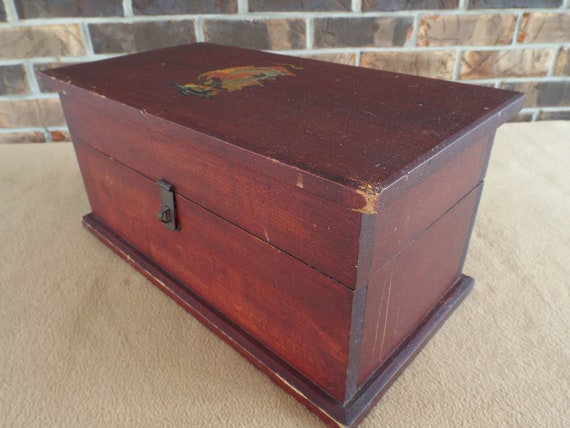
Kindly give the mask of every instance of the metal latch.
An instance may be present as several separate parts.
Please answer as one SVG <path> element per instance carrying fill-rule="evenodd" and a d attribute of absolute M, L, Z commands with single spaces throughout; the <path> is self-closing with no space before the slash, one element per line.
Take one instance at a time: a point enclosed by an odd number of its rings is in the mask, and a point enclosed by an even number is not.
<path fill-rule="evenodd" d="M 162 209 L 160 211 L 158 215 L 159 221 L 161 221 L 168 230 L 174 231 L 179 229 L 176 219 L 176 212 L 174 198 L 174 186 L 167 182 L 161 179 L 156 182 L 160 189 Z"/>

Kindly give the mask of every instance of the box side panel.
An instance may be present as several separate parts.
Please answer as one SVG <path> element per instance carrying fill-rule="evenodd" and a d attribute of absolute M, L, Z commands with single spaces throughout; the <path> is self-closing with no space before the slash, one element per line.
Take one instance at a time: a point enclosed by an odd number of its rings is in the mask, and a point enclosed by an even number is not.
<path fill-rule="evenodd" d="M 378 212 L 378 218 L 374 230 L 373 259 L 371 272 L 377 271 L 396 254 L 412 242 L 419 234 L 433 223 L 484 178 L 494 135 L 488 135 L 476 141 L 466 141 L 453 147 L 433 158 L 431 162 L 412 172 L 404 179 L 386 192 L 391 194 L 389 198 L 382 199 Z"/>
<path fill-rule="evenodd" d="M 457 280 L 461 269 L 482 187 L 482 182 L 406 248 L 378 270 L 372 273 L 369 284 L 363 332 L 358 384 L 362 385 L 387 359 L 398 346 L 417 326 Z"/>
<path fill-rule="evenodd" d="M 101 107 L 101 99 L 94 104 L 63 95 L 62 100 L 73 140 L 90 146 L 154 180 L 165 179 L 176 187 L 177 192 L 287 253 L 352 288 L 357 287 L 356 276 L 361 213 L 347 209 L 307 192 L 305 180 L 311 179 L 300 170 L 295 173 L 295 185 L 289 185 L 272 176 L 260 173 L 232 156 L 229 152 L 214 152 L 206 148 L 211 138 L 155 118 L 151 121 L 137 111 L 107 100 L 107 109 Z"/>
<path fill-rule="evenodd" d="M 344 398 L 351 312 L 353 291 L 337 283 L 297 260 L 184 198 L 176 194 L 176 201 L 180 231 L 170 232 L 158 220 L 161 203 L 159 187 L 149 179 L 88 147 L 76 142 L 75 146 L 94 214 L 101 221 L 152 260 L 182 282 L 231 320 L 328 393 L 339 400 Z"/>

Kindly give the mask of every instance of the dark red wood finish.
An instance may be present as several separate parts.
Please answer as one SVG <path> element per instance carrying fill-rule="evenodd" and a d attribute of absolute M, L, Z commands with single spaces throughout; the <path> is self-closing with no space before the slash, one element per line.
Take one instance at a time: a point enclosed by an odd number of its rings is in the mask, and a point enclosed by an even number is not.
<path fill-rule="evenodd" d="M 196 131 L 299 170 L 356 190 L 379 190 L 454 141 L 462 134 L 486 122 L 502 123 L 512 112 L 521 108 L 522 95 L 514 92 L 423 78 L 217 45 L 199 43 L 159 50 L 87 64 L 74 65 L 46 72 L 57 81 L 50 83 L 59 89 L 82 88 L 100 97 L 110 99 L 139 111 L 141 116 L 153 116 Z M 180 94 L 172 84 L 194 82 L 202 72 L 238 66 L 263 66 L 291 63 L 295 76 L 285 76 L 234 92 L 223 92 L 211 99 Z"/>
<path fill-rule="evenodd" d="M 137 111 L 107 100 L 101 100 L 89 94 L 79 99 L 69 96 L 61 97 L 74 141 L 91 146 L 127 166 L 145 174 L 153 180 L 163 179 L 174 185 L 178 193 L 248 231 L 350 287 L 355 287 L 358 255 L 358 236 L 360 232 L 360 212 L 342 207 L 304 191 L 303 184 L 307 179 L 304 172 L 297 170 L 294 184 L 285 183 L 277 178 L 261 173 L 241 162 L 240 158 L 229 150 L 206 150 L 208 138 L 190 129 L 174 126 L 162 120 L 148 121 Z M 273 168 L 273 162 L 265 168 Z"/>
<path fill-rule="evenodd" d="M 370 242 L 358 242 L 368 234 L 360 214 L 375 214 L 379 206 L 397 195 L 402 181 L 436 160 L 440 162 L 470 141 L 484 137 L 521 106 L 520 96 L 515 93 L 319 62 L 300 58 L 286 58 L 296 75 L 280 77 L 263 85 L 220 94 L 212 99 L 179 94 L 171 84 L 189 82 L 205 71 L 243 65 L 283 64 L 285 57 L 253 51 L 206 44 L 196 44 L 48 71 L 45 81 L 60 90 L 71 133 L 75 140 L 93 147 L 154 179 L 163 178 L 175 185 L 181 194 L 352 288 L 367 284 L 370 255 L 361 250 Z M 452 90 L 454 97 L 443 96 Z"/>
<path fill-rule="evenodd" d="M 59 90 L 93 211 L 84 221 L 92 232 L 224 338 L 328 423 L 354 425 L 359 421 L 471 287 L 471 280 L 460 274 L 481 190 L 495 129 L 522 108 L 522 96 L 516 93 L 206 44 L 196 44 L 48 71 L 43 80 Z M 211 99 L 179 93 L 173 84 L 195 82 L 199 73 L 236 66 L 270 66 L 284 63 L 293 73 L 233 92 L 221 92 Z M 161 204 L 156 180 L 163 179 L 175 185 L 180 231 L 170 232 L 156 219 Z"/>
<path fill-rule="evenodd" d="M 410 174 L 405 182 L 399 184 L 400 197 L 381 199 L 378 209 L 378 220 L 375 224 L 372 234 L 374 260 L 371 267 L 371 275 L 377 271 L 399 251 L 406 246 L 458 201 L 482 181 L 485 173 L 493 140 L 493 133 L 475 141 L 467 141 L 457 155 L 447 158 L 445 162 L 434 165 L 430 165 L 429 172 L 419 171 Z"/>
<path fill-rule="evenodd" d="M 361 357 L 358 372 L 358 386 L 362 385 L 384 362 L 399 346 L 447 292 L 459 277 L 482 188 L 481 183 L 435 223 L 419 234 L 409 246 L 405 247 L 394 257 L 384 265 L 372 273 L 368 287 L 363 332 L 360 345 Z"/>
<path fill-rule="evenodd" d="M 175 277 L 184 279 L 199 296 L 302 373 L 339 400 L 344 400 L 352 306 L 352 291 L 293 258 L 179 195 L 176 200 L 180 231 L 170 232 L 156 219 L 161 207 L 158 186 L 146 177 L 113 161 L 91 148 L 76 142 L 75 147 L 85 185 L 90 189 L 89 199 L 94 215 L 112 230 Z"/>
<path fill-rule="evenodd" d="M 202 323 L 251 362 L 255 366 L 265 373 L 268 377 L 329 425 L 333 427 L 353 427 L 357 426 L 404 369 L 461 302 L 472 288 L 473 282 L 472 278 L 462 275 L 428 315 L 404 341 L 400 346 L 369 379 L 349 402 L 343 403 L 333 399 L 296 370 L 287 364 L 258 341 L 229 320 L 225 316 L 199 297 L 193 291 L 166 272 L 98 220 L 92 213 L 84 217 L 83 222 L 86 228 L 105 244 L 184 308 Z"/>

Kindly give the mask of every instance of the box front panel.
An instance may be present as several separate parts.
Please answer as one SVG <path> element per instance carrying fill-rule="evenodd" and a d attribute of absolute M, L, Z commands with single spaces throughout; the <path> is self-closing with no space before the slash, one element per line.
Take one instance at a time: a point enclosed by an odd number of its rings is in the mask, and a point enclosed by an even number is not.
<path fill-rule="evenodd" d="M 311 176 L 299 170 L 293 172 L 293 186 L 276 178 L 247 167 L 235 153 L 223 153 L 207 148 L 213 143 L 211 138 L 155 118 L 151 121 L 140 112 L 107 100 L 94 99 L 94 95 L 86 94 L 87 101 L 63 95 L 62 100 L 73 140 L 90 146 L 154 180 L 163 179 L 176 184 L 178 193 L 244 229 L 265 241 L 352 288 L 356 287 L 361 212 L 347 209 L 309 193 Z M 273 167 L 271 160 L 265 158 L 259 160 L 269 172 Z M 267 138 L 279 139 L 278 135 L 267 135 Z"/>
<path fill-rule="evenodd" d="M 337 399 L 344 399 L 353 291 L 343 286 L 297 260 L 182 197 L 175 195 L 180 229 L 173 232 L 166 229 L 158 219 L 161 203 L 159 188 L 153 181 L 76 141 L 75 146 L 93 212 L 96 217 L 176 278 L 190 287 L 205 300 L 305 376 Z"/>

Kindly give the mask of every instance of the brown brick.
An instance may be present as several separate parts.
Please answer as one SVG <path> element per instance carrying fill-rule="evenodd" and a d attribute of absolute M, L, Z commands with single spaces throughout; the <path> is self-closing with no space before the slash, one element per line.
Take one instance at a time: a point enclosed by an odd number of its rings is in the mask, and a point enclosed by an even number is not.
<path fill-rule="evenodd" d="M 267 0 L 249 0 L 249 10 L 253 12 L 293 11 L 351 11 L 351 0 Z"/>
<path fill-rule="evenodd" d="M 4 100 L 0 101 L 0 128 L 15 128 L 36 127 L 59 126 L 65 125 L 64 115 L 58 99 L 34 99 L 30 100 Z"/>
<path fill-rule="evenodd" d="M 69 130 L 49 130 L 50 140 L 53 142 L 67 142 L 71 141 L 70 135 L 68 131 Z"/>
<path fill-rule="evenodd" d="M 60 0 L 15 0 L 15 5 L 20 19 L 48 18 L 63 17 L 86 17 L 109 16 L 121 16 L 123 13 L 122 0 L 84 0 L 80 1 Z"/>
<path fill-rule="evenodd" d="M 452 78 L 456 55 L 454 51 L 413 51 L 411 52 L 384 52 L 378 53 L 366 52 L 362 54 L 361 61 L 361 66 L 372 68 L 402 73 L 435 78 L 446 79 Z"/>
<path fill-rule="evenodd" d="M 300 19 L 271 19 L 269 20 L 252 20 L 244 21 L 208 20 L 204 22 L 204 33 L 206 41 L 228 45 L 257 49 L 272 49 L 276 50 L 299 49 L 305 47 L 305 21 Z"/>
<path fill-rule="evenodd" d="M 46 141 L 44 133 L 39 131 L 33 131 L 31 132 L 18 132 L 4 133 L 0 133 L 0 143 L 41 143 Z"/>
<path fill-rule="evenodd" d="M 85 50 L 79 27 L 78 25 L 73 24 L 71 25 L 29 26 L 23 27 L 8 27 L 0 29 L 0 58 L 8 59 L 11 58 L 26 58 L 50 56 L 68 56 L 85 55 Z"/>
<path fill-rule="evenodd" d="M 524 13 L 520 30 L 517 39 L 519 43 L 561 43 L 570 42 L 570 13 Z"/>
<path fill-rule="evenodd" d="M 296 55 L 301 57 L 319 60 L 329 62 L 347 65 L 356 65 L 356 61 L 355 54 L 347 53 L 328 53 L 326 54 L 316 54 Z"/>
<path fill-rule="evenodd" d="M 526 94 L 525 107 L 553 107 L 570 106 L 570 80 L 565 81 L 529 82 L 506 82 L 501 84 L 501 88 L 522 92 Z"/>
<path fill-rule="evenodd" d="M 362 10 L 366 12 L 369 11 L 388 11 L 434 9 L 456 9 L 458 5 L 458 0 L 362 0 Z"/>
<path fill-rule="evenodd" d="M 11 94 L 20 94 L 29 93 L 29 88 L 26 77 L 26 73 L 23 65 L 8 65 L 6 66 L 0 66 L 0 94 L 4 95 Z"/>
<path fill-rule="evenodd" d="M 512 50 L 490 51 L 470 51 L 464 52 L 461 61 L 460 79 L 481 79 L 501 77 L 535 77 L 546 76 L 551 65 L 554 55 L 554 49 L 514 49 Z"/>
<path fill-rule="evenodd" d="M 471 0 L 469 3 L 469 9 L 490 9 L 513 8 L 553 8 L 559 7 L 562 3 L 562 0 L 506 0 L 508 1 L 500 0 Z"/>
<path fill-rule="evenodd" d="M 334 47 L 397 46 L 404 46 L 409 39 L 412 28 L 412 19 L 405 17 L 397 17 L 393 18 L 389 17 L 371 17 L 369 18 L 332 18 L 316 19 L 314 25 L 314 35 L 315 47 L 321 48 Z"/>
<path fill-rule="evenodd" d="M 570 79 L 565 81 L 553 81 L 540 83 L 538 89 L 539 93 L 537 103 L 538 106 L 561 106 L 570 107 Z"/>
<path fill-rule="evenodd" d="M 214 13 L 237 13 L 237 0 L 219 0 L 215 1 L 207 0 L 133 0 L 132 5 L 134 13 L 138 15 L 164 15 L 187 14 Z"/>
<path fill-rule="evenodd" d="M 538 116 L 536 120 L 570 120 L 570 111 L 568 110 L 562 110 L 560 111 L 541 111 Z"/>
<path fill-rule="evenodd" d="M 131 53 L 195 42 L 196 40 L 193 21 L 156 21 L 154 22 L 120 23 L 114 24 L 89 24 L 89 30 L 95 53 Z"/>
<path fill-rule="evenodd" d="M 570 47 L 561 48 L 558 58 L 556 69 L 556 75 L 570 76 Z"/>
<path fill-rule="evenodd" d="M 418 46 L 491 45 L 502 45 L 511 43 L 516 20 L 516 16 L 511 14 L 497 14 L 495 15 L 484 14 L 480 15 L 459 15 L 423 16 L 420 23 L 417 42 Z"/>

